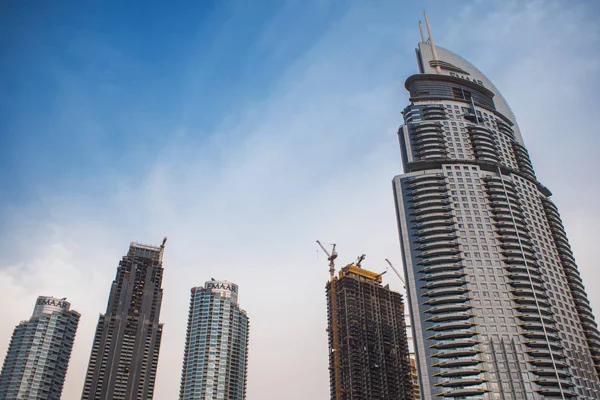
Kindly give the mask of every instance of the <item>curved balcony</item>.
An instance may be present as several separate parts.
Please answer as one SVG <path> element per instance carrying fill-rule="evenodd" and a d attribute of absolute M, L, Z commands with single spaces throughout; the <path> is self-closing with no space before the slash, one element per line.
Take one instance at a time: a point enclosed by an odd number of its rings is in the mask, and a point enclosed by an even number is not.
<path fill-rule="evenodd" d="M 542 314 L 549 315 L 553 315 L 553 312 L 550 308 L 546 307 L 541 307 L 543 306 L 538 307 L 526 305 L 518 305 L 513 307 L 519 312 L 523 314 L 530 314 L 539 315 L 540 311 Z"/>
<path fill-rule="evenodd" d="M 417 177 L 409 178 L 406 182 L 407 188 L 414 189 L 418 188 L 422 186 L 437 185 L 445 185 L 445 179 L 443 175 L 439 175 L 425 175 Z"/>
<path fill-rule="evenodd" d="M 413 210 L 409 215 L 413 216 L 417 216 L 425 214 L 433 213 L 437 213 L 441 211 L 450 213 L 449 212 L 453 209 L 451 207 L 447 206 L 430 206 L 426 207 L 420 207 L 416 209 Z"/>
<path fill-rule="evenodd" d="M 444 148 L 438 147 L 440 148 L 434 148 L 422 150 L 418 150 L 420 151 L 414 153 L 417 158 L 422 159 L 448 158 L 447 157 L 448 153 L 445 147 Z"/>
<path fill-rule="evenodd" d="M 434 219 L 424 220 L 420 222 L 416 223 L 414 223 L 412 227 L 415 229 L 420 229 L 432 227 L 443 226 L 453 226 L 454 224 L 453 220 L 448 216 L 442 216 Z"/>
<path fill-rule="evenodd" d="M 422 289 L 427 289 L 443 287 L 445 288 L 465 285 L 466 283 L 464 280 L 460 279 L 448 279 L 446 280 L 437 280 L 429 282 L 425 284 L 420 287 Z"/>
<path fill-rule="evenodd" d="M 426 273 L 424 274 L 432 273 L 461 270 L 463 267 L 462 265 L 455 263 L 451 263 L 453 264 L 443 264 L 428 266 L 418 271 L 420 273 Z"/>
<path fill-rule="evenodd" d="M 523 211 L 522 207 L 516 202 L 512 202 L 509 204 L 507 200 L 506 202 L 506 197 L 502 198 L 504 199 L 497 198 L 492 201 L 489 203 L 492 208 L 496 208 L 503 209 L 509 212 L 512 210 L 513 215 L 516 215 L 522 213 Z"/>
<path fill-rule="evenodd" d="M 482 373 L 487 372 L 487 370 L 479 368 L 462 368 L 458 369 L 446 369 L 432 375 L 436 377 L 448 378 L 452 378 L 465 376 L 469 376 L 478 375 Z"/>
<path fill-rule="evenodd" d="M 535 180 L 535 174 L 529 155 L 527 151 L 523 146 L 516 142 L 512 142 L 513 152 L 514 152 L 518 167 L 521 172 L 531 179 Z"/>
<path fill-rule="evenodd" d="M 513 243 L 519 246 L 519 241 L 522 246 L 533 246 L 533 242 L 531 240 L 523 238 L 524 237 L 518 237 L 515 235 L 502 235 L 504 236 L 499 236 L 499 240 L 503 243 Z"/>
<path fill-rule="evenodd" d="M 420 237 L 414 240 L 414 243 L 422 244 L 435 243 L 445 244 L 452 243 L 450 242 L 457 239 L 456 234 L 448 233 L 443 234 L 439 234 L 431 235 Z"/>
<path fill-rule="evenodd" d="M 451 350 L 446 350 L 440 351 L 431 355 L 431 356 L 439 359 L 443 359 L 465 357 L 474 357 L 479 354 L 483 352 L 483 351 L 476 349 L 461 348 L 463 349 Z"/>
<path fill-rule="evenodd" d="M 545 368 L 549 367 L 554 368 L 554 366 L 559 369 L 566 369 L 568 368 L 568 364 L 563 360 L 554 360 L 554 361 L 550 358 L 534 358 L 536 359 L 531 359 L 527 361 L 527 362 L 536 367 L 545 367 Z"/>
<path fill-rule="evenodd" d="M 572 390 L 567 388 L 562 388 L 562 391 L 558 386 L 554 388 L 546 388 L 535 390 L 534 391 L 539 394 L 547 397 L 554 398 L 568 398 L 577 398 L 578 395 Z"/>
<path fill-rule="evenodd" d="M 420 252 L 416 257 L 423 259 L 438 259 L 439 257 L 452 256 L 456 256 L 460 254 L 460 250 L 455 247 L 449 247 L 445 248 L 438 248 Z"/>
<path fill-rule="evenodd" d="M 430 120 L 439 120 L 446 119 L 447 115 L 444 106 L 432 105 L 428 105 L 421 107 L 421 113 L 425 119 Z"/>
<path fill-rule="evenodd" d="M 543 280 L 540 275 L 538 271 L 533 272 L 529 271 L 529 275 L 526 273 L 509 273 L 505 275 L 509 277 L 509 278 L 515 281 L 522 281 L 526 282 L 533 281 L 534 283 L 543 284 Z"/>
<path fill-rule="evenodd" d="M 454 390 L 444 391 L 436 396 L 455 398 L 464 398 L 470 396 L 478 396 L 483 395 L 490 391 L 484 388 L 478 387 L 477 388 L 473 387 L 474 388 L 463 388 Z"/>
<path fill-rule="evenodd" d="M 410 197 L 408 201 L 411 202 L 415 202 L 425 200 L 441 200 L 446 199 L 450 196 L 444 192 L 439 191 L 441 192 L 426 193 L 418 195 L 410 196 Z"/>
<path fill-rule="evenodd" d="M 452 219 L 452 215 L 448 212 L 441 212 L 431 211 L 433 212 L 425 213 L 416 216 L 411 217 L 412 221 L 419 223 L 418 222 L 430 220 L 443 219 L 447 220 Z"/>
<path fill-rule="evenodd" d="M 539 385 L 544 387 L 553 386 L 557 386 L 559 385 L 559 381 L 555 376 L 554 378 L 550 377 L 547 377 L 543 378 L 537 378 L 533 379 L 533 382 L 537 383 Z M 564 388 L 573 387 L 574 385 L 573 383 L 568 380 L 564 379 L 560 379 L 560 385 Z"/>
<path fill-rule="evenodd" d="M 433 141 L 437 143 L 445 144 L 445 135 L 440 131 L 427 131 L 425 132 L 415 133 L 412 138 L 412 143 L 418 145 L 429 141 Z"/>
<path fill-rule="evenodd" d="M 461 271 L 446 271 L 448 272 L 444 272 L 426 275 L 418 279 L 421 280 L 430 282 L 433 281 L 444 281 L 447 279 L 458 279 L 463 277 L 467 274 Z"/>
<path fill-rule="evenodd" d="M 558 332 L 560 330 L 557 328 L 549 324 L 545 324 L 543 325 L 539 322 L 525 322 L 521 323 L 518 323 L 517 326 L 521 327 L 521 329 L 528 331 L 554 332 Z"/>
<path fill-rule="evenodd" d="M 440 314 L 460 312 L 469 310 L 473 308 L 470 304 L 466 303 L 462 303 L 460 304 L 456 304 L 444 305 L 430 308 L 425 311 L 425 313 L 434 314 Z"/>
<path fill-rule="evenodd" d="M 463 358 L 451 359 L 442 360 L 432 364 L 433 367 L 446 368 L 466 367 L 471 366 L 475 366 L 479 364 L 483 363 L 483 361 L 477 358 L 473 357 L 467 357 Z"/>
<path fill-rule="evenodd" d="M 511 299 L 518 304 L 521 304 L 536 305 L 536 301 L 533 297 L 533 296 L 522 297 L 518 297 L 519 293 L 515 297 Z M 550 303 L 544 299 L 537 298 L 537 304 L 541 304 L 546 307 L 550 307 Z M 511 291 L 514 292 L 516 291 Z"/>
<path fill-rule="evenodd" d="M 527 304 L 527 300 L 535 301 L 534 297 L 534 293 L 531 287 L 524 287 L 520 288 L 507 290 L 512 293 L 516 297 L 513 299 L 516 303 L 522 301 L 522 302 Z M 544 290 L 535 290 L 535 295 L 539 304 L 547 305 L 549 297 Z"/>
<path fill-rule="evenodd" d="M 452 313 L 448 314 L 436 314 L 433 316 L 426 319 L 427 322 L 439 323 L 443 322 L 452 321 L 463 321 L 471 318 L 475 316 L 475 314 L 469 313 Z M 434 330 L 441 330 L 439 329 L 431 329 Z M 473 324 L 468 326 L 475 326 Z"/>
<path fill-rule="evenodd" d="M 414 196 L 425 193 L 438 192 L 444 192 L 446 191 L 446 187 L 444 183 L 442 182 L 432 182 L 426 185 L 420 185 L 414 188 L 411 188 L 409 194 L 410 196 Z"/>
<path fill-rule="evenodd" d="M 512 139 L 514 140 L 515 136 L 513 131 L 507 123 L 498 119 L 496 119 L 496 124 L 499 131 L 507 135 Z"/>
<path fill-rule="evenodd" d="M 514 288 L 521 289 L 531 289 L 531 288 L 535 289 L 536 293 L 537 296 L 539 292 L 543 292 L 542 293 L 546 291 L 546 288 L 541 284 L 533 282 L 520 280 L 513 280 L 509 282 L 509 285 Z"/>
<path fill-rule="evenodd" d="M 524 264 L 508 265 L 502 267 L 511 273 L 522 273 L 526 274 L 528 273 L 533 274 L 540 275 L 539 268 L 539 266 L 535 263 L 528 263 L 527 268 Z"/>
<path fill-rule="evenodd" d="M 446 198 L 436 199 L 417 201 L 412 202 L 412 203 L 408 208 L 416 210 L 420 208 L 428 207 L 441 206 L 446 206 L 450 204 L 449 199 L 448 201 Z"/>
<path fill-rule="evenodd" d="M 520 334 L 523 336 L 527 339 L 536 340 L 547 340 L 551 341 L 560 342 L 561 340 L 560 336 L 553 331 L 546 332 L 546 333 L 538 331 L 527 331 Z"/>
<path fill-rule="evenodd" d="M 535 348 L 537 349 L 530 349 L 523 351 L 527 354 L 532 357 L 536 359 L 547 358 L 552 358 L 552 356 L 555 360 L 560 359 L 564 359 L 567 357 L 561 352 L 554 352 L 554 350 L 551 354 L 550 352 L 547 348 L 545 349 L 541 349 Z"/>
<path fill-rule="evenodd" d="M 414 249 L 418 251 L 423 251 L 439 249 L 449 248 L 458 250 L 459 244 L 455 239 L 450 240 L 446 239 L 442 239 L 438 240 L 432 240 L 421 243 Z"/>
<path fill-rule="evenodd" d="M 526 345 L 528 347 L 533 348 L 544 349 L 548 349 L 548 345 L 549 346 L 554 350 L 560 351 L 564 350 L 564 348 L 561 344 L 557 343 L 553 343 L 549 341 L 543 340 L 527 340 L 522 342 L 522 344 Z"/>
<path fill-rule="evenodd" d="M 452 225 L 449 225 L 445 226 L 439 226 L 428 228 L 419 229 L 415 231 L 415 235 L 418 236 L 424 236 L 434 234 L 446 234 L 451 233 L 456 231 L 456 228 Z"/>
<path fill-rule="evenodd" d="M 520 320 L 525 322 L 540 323 L 540 318 L 539 313 L 537 314 L 518 314 L 517 317 Z M 555 324 L 556 322 L 552 316 L 545 315 L 543 318 L 544 324 L 546 324 L 546 326 Z"/>
<path fill-rule="evenodd" d="M 465 387 L 483 384 L 488 381 L 484 378 L 476 377 L 469 377 L 471 378 L 458 379 L 454 379 L 440 382 L 433 386 L 450 387 Z"/>
<path fill-rule="evenodd" d="M 440 150 L 446 152 L 446 144 L 445 140 L 441 140 L 437 141 L 430 141 L 416 145 L 416 142 L 413 147 L 416 153 L 423 153 L 429 150 Z"/>
<path fill-rule="evenodd" d="M 426 301 L 422 304 L 427 305 L 429 305 L 434 306 L 444 304 L 453 304 L 466 302 L 472 299 L 471 298 L 471 297 L 463 295 L 455 295 L 457 296 L 438 297 L 434 297 L 429 300 Z"/>
<path fill-rule="evenodd" d="M 458 321 L 460 322 L 455 322 L 440 324 L 436 324 L 432 326 L 427 328 L 426 330 L 438 332 L 443 331 L 452 331 L 454 332 L 461 329 L 467 329 L 475 327 L 477 324 L 473 322 L 465 321 Z"/>
<path fill-rule="evenodd" d="M 479 334 L 479 332 L 472 331 L 466 330 L 461 331 L 448 331 L 437 333 L 431 336 L 427 337 L 428 340 L 438 340 L 443 341 L 453 339 L 459 339 L 470 338 Z"/>
<path fill-rule="evenodd" d="M 423 121 L 417 125 L 413 125 L 414 129 L 417 133 L 430 130 L 443 131 L 442 128 L 442 124 L 438 122 L 433 122 Z"/>
<path fill-rule="evenodd" d="M 568 371 L 556 370 L 553 368 L 537 368 L 531 371 L 538 376 L 552 376 L 556 377 L 557 373 L 560 377 L 570 377 L 571 375 Z"/>
<path fill-rule="evenodd" d="M 462 287 L 441 287 L 443 288 L 432 289 L 420 295 L 423 297 L 437 297 L 444 296 L 461 295 L 465 293 L 469 292 L 469 289 Z"/>
<path fill-rule="evenodd" d="M 438 349 L 457 348 L 466 347 L 471 347 L 481 343 L 480 341 L 474 340 L 466 340 L 462 339 L 464 340 L 456 340 L 445 342 L 438 342 L 430 346 L 429 347 L 429 348 Z"/>

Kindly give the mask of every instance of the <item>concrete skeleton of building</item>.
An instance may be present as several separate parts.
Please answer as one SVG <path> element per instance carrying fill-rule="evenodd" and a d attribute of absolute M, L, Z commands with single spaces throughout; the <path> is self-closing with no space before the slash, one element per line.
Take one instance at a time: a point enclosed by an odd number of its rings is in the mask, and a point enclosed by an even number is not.
<path fill-rule="evenodd" d="M 249 331 L 249 320 L 245 311 L 240 308 L 238 302 L 238 285 L 227 281 L 218 281 L 214 279 L 205 283 L 204 287 L 195 287 L 191 289 L 191 295 L 180 391 L 180 400 L 244 400 L 246 396 L 246 385 Z"/>
<path fill-rule="evenodd" d="M 36 302 L 32 316 L 29 320 L 20 322 L 13 333 L 0 375 L 0 399 L 7 400 L 27 399 L 32 400 L 51 400 L 60 399 L 78 325 L 80 314 L 70 309 L 70 303 L 63 299 L 44 296 L 39 296 Z"/>
<path fill-rule="evenodd" d="M 426 400 L 447 398 L 526 399 L 600 399 L 600 335 L 557 208 L 550 198 L 551 192 L 537 180 L 514 115 L 498 90 L 479 70 L 458 55 L 435 45 L 426 19 L 429 40 L 422 32 L 416 53 L 419 73 L 408 78 L 405 85 L 410 94 L 410 105 L 403 110 L 404 123 L 398 131 L 405 174 L 393 178 L 393 182 L 408 294 L 411 307 L 422 398 Z"/>
<path fill-rule="evenodd" d="M 111 287 L 106 313 L 100 314 L 94 340 L 82 396 L 82 400 L 125 400 L 138 399 L 149 400 L 153 398 L 159 352 L 163 327 L 159 320 L 163 291 L 161 286 L 163 273 L 162 261 L 166 237 L 161 246 L 151 246 L 132 242 L 127 255 L 120 261 L 115 279 Z"/>
<path fill-rule="evenodd" d="M 363 256 L 356 263 L 347 265 L 340 270 L 338 276 L 334 276 L 333 261 L 338 254 L 333 249 L 334 258 L 329 253 L 331 278 L 326 286 L 328 310 L 328 325 L 330 388 L 330 399 L 335 400 L 413 400 L 413 387 L 404 313 L 404 305 L 402 295 L 389 289 L 388 285 L 382 286 L 382 275 L 365 269 L 360 266 Z"/>

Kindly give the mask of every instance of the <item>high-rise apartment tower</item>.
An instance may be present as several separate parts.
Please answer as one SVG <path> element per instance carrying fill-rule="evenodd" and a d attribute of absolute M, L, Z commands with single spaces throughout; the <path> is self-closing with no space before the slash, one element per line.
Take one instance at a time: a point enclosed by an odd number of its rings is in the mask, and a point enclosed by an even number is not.
<path fill-rule="evenodd" d="M 163 327 L 159 320 L 163 292 L 161 286 L 163 272 L 162 261 L 166 237 L 161 246 L 151 246 L 132 242 L 127 255 L 120 261 L 115 279 L 112 284 L 106 314 L 100 314 L 93 345 L 82 396 L 82 400 L 149 400 L 153 398 L 159 352 Z"/>
<path fill-rule="evenodd" d="M 41 296 L 37 300 L 32 316 L 29 320 L 20 322 L 13 333 L 0 375 L 0 399 L 7 400 L 27 399 L 36 400 L 49 400 L 60 399 L 79 320 L 80 314 L 70 309 L 70 303 L 63 299 Z"/>
<path fill-rule="evenodd" d="M 410 94 L 410 103 L 403 111 L 404 123 L 398 131 L 405 174 L 393 179 L 402 251 L 414 332 L 422 398 L 426 400 L 449 398 L 524 399 L 600 399 L 600 335 L 557 208 L 550 198 L 552 192 L 537 180 L 514 115 L 505 100 L 489 79 L 471 64 L 454 53 L 436 46 L 428 25 L 429 41 L 423 38 L 416 51 L 419 73 L 408 78 L 405 85 Z"/>
<path fill-rule="evenodd" d="M 338 400 L 413 400 L 413 387 L 402 295 L 383 286 L 381 275 L 362 268 L 358 265 L 350 264 L 345 267 L 327 283 L 329 359 L 330 381 L 330 399 Z"/>
<path fill-rule="evenodd" d="M 180 391 L 180 400 L 244 400 L 246 396 L 246 384 L 249 330 L 249 320 L 245 311 L 238 306 L 238 286 L 228 281 L 211 280 L 205 283 L 204 287 L 195 287 L 191 289 L 191 296 Z"/>

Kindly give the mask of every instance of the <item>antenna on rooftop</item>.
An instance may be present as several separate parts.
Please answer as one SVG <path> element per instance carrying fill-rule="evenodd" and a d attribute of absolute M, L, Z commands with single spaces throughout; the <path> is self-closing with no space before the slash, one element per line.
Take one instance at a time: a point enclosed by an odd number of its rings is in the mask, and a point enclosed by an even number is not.
<path fill-rule="evenodd" d="M 418 25 L 420 33 L 421 38 L 421 42 L 424 43 L 426 42 L 423 30 L 422 23 L 419 19 L 418 24 Z"/>
<path fill-rule="evenodd" d="M 429 38 L 429 42 L 431 46 L 432 52 L 433 60 L 438 61 L 437 49 L 436 49 L 433 36 L 431 30 L 430 24 L 429 23 L 428 16 L 426 12 L 424 12 L 424 17 L 427 30 Z M 435 67 L 436 73 L 441 74 L 441 67 L 436 63 Z"/>

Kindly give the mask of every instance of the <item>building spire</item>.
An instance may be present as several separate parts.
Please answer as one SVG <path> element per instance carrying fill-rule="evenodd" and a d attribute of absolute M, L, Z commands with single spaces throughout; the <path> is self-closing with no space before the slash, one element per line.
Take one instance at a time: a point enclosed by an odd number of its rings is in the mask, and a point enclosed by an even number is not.
<path fill-rule="evenodd" d="M 424 12 L 424 16 L 426 27 L 428 34 L 428 39 L 431 46 L 432 52 L 433 60 L 438 61 L 437 49 L 436 49 L 433 36 L 431 30 L 430 24 L 429 23 L 428 16 L 426 12 Z M 437 74 L 441 74 L 441 67 L 438 65 L 436 65 L 435 68 Z M 421 31 L 421 35 L 423 38 L 423 35 Z"/>
<path fill-rule="evenodd" d="M 426 42 L 423 30 L 422 23 L 419 19 L 418 24 L 421 40 L 422 43 L 426 43 Z"/>

